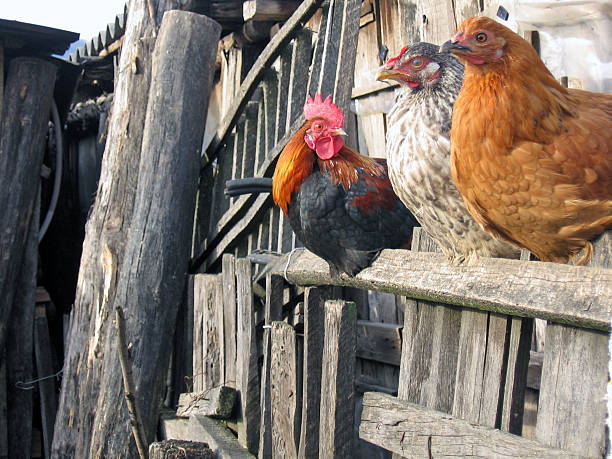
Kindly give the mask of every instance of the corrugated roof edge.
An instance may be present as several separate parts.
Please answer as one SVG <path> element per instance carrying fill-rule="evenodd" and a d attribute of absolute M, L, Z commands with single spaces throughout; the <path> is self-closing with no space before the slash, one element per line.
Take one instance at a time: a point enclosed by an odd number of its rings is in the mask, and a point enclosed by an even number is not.
<path fill-rule="evenodd" d="M 114 22 L 108 23 L 105 29 L 100 31 L 97 35 L 87 41 L 86 44 L 80 47 L 68 56 L 68 60 L 73 63 L 77 64 L 84 58 L 89 57 L 98 56 L 102 50 L 106 49 L 110 45 L 120 39 L 125 34 L 125 26 L 127 15 L 127 2 L 124 6 L 124 12 L 115 16 Z"/>

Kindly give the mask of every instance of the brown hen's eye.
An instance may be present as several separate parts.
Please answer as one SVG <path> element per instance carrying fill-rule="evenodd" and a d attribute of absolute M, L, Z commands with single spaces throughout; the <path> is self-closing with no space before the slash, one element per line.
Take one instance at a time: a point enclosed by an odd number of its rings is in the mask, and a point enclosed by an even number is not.
<path fill-rule="evenodd" d="M 477 34 L 476 35 L 475 37 L 477 41 L 482 43 L 486 42 L 488 38 L 486 33 L 482 32 L 481 32 Z"/>
<path fill-rule="evenodd" d="M 412 67 L 416 69 L 419 69 L 423 67 L 424 63 L 423 59 L 416 57 L 418 58 L 414 58 L 411 63 Z"/>

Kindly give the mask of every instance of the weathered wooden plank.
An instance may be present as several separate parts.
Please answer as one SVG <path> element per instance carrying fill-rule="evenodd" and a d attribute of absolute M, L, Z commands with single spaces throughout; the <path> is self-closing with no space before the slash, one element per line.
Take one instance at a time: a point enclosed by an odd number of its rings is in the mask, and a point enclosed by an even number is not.
<path fill-rule="evenodd" d="M 6 363 L 6 347 L 5 350 L 0 352 L 0 457 L 8 457 L 8 441 L 7 408 L 7 386 Z"/>
<path fill-rule="evenodd" d="M 294 40 L 291 59 L 291 68 L 289 78 L 289 92 L 286 99 L 288 103 L 287 110 L 286 130 L 289 130 L 302 113 L 307 94 L 307 85 L 304 84 L 304 77 L 308 72 L 311 63 L 312 39 L 312 32 L 305 28 L 299 31 Z"/>
<path fill-rule="evenodd" d="M 527 386 L 527 377 L 529 368 L 531 340 L 533 328 L 533 319 L 516 317 L 509 318 L 511 324 L 510 337 L 508 345 L 508 354 L 501 422 L 501 429 L 508 432 L 519 435 L 522 433 L 523 417 L 523 413 L 525 405 L 525 393 Z"/>
<path fill-rule="evenodd" d="M 177 315 L 177 323 L 173 343 L 173 352 L 171 365 L 173 370 L 170 375 L 172 387 L 169 406 L 176 406 L 180 394 L 191 390 L 190 380 L 193 376 L 193 358 L 194 346 L 193 342 L 194 330 L 194 291 L 193 282 L 194 276 L 190 275 L 186 280 L 182 298 L 181 306 Z"/>
<path fill-rule="evenodd" d="M 285 322 L 272 322 L 271 337 L 272 346 L 270 380 L 271 400 L 272 440 L 272 458 L 297 458 L 297 441 L 300 427 L 298 411 L 300 407 L 301 394 L 297 394 L 297 372 L 296 337 L 294 328 Z"/>
<path fill-rule="evenodd" d="M 223 325 L 224 321 L 221 282 L 219 275 L 196 275 L 194 279 L 194 310 L 198 312 L 196 316 L 196 324 L 194 340 L 194 391 L 206 391 L 224 382 L 224 340 Z"/>
<path fill-rule="evenodd" d="M 410 0 L 388 0 L 383 2 L 378 2 L 378 14 L 380 25 L 381 43 L 387 46 L 389 51 L 388 58 L 396 56 L 404 45 L 420 41 L 420 36 L 419 25 L 416 14 L 417 6 L 416 1 Z"/>
<path fill-rule="evenodd" d="M 467 421 L 452 417 L 447 414 L 421 407 L 411 403 L 399 400 L 386 394 L 370 392 L 364 394 L 360 433 L 361 438 L 406 457 L 424 457 L 447 458 L 466 457 L 483 458 L 494 457 L 499 458 L 522 457 L 583 457 L 577 454 L 548 447 L 540 443 L 494 429 L 473 424 Z"/>
<path fill-rule="evenodd" d="M 225 427 L 215 420 L 205 416 L 193 415 L 189 421 L 190 435 L 198 441 L 207 443 L 217 459 L 225 458 L 240 459 L 254 459 L 254 456 L 239 444 L 235 436 Z"/>
<path fill-rule="evenodd" d="M 361 358 L 387 363 L 399 366 L 401 357 L 401 335 L 402 325 L 385 323 L 379 323 L 361 320 L 357 320 L 357 356 Z"/>
<path fill-rule="evenodd" d="M 606 404 L 604 398 L 606 393 L 609 334 L 591 330 L 583 330 L 549 322 L 546 328 L 546 336 L 536 431 L 536 439 L 549 445 L 569 450 L 579 454 L 601 457 L 605 452 L 605 430 Z"/>
<path fill-rule="evenodd" d="M 340 285 L 366 289 L 373 289 L 406 296 L 519 316 L 544 318 L 581 327 L 609 330 L 612 307 L 612 270 L 606 269 L 537 262 L 524 263 L 519 260 L 491 259 L 481 259 L 476 266 L 456 267 L 449 265 L 442 254 L 432 253 L 418 253 L 402 250 L 384 250 L 372 264 L 352 278 L 345 276 L 333 280 L 329 275 L 325 262 L 305 249 L 294 254 L 287 270 L 287 277 L 290 282 L 299 285 Z"/>
<path fill-rule="evenodd" d="M 275 127 L 275 141 L 278 142 L 285 134 L 287 123 L 287 98 L 289 91 L 290 78 L 292 63 L 291 63 L 294 45 L 291 41 L 281 52 L 279 56 L 278 84 L 277 97 Z"/>
<path fill-rule="evenodd" d="M 304 294 L 304 347 L 303 370 L 303 385 L 301 427 L 298 455 L 299 459 L 317 457 L 319 452 L 319 431 L 321 388 L 321 366 L 323 350 L 324 304 L 327 299 L 331 298 L 331 287 L 306 287 Z"/>
<path fill-rule="evenodd" d="M 55 373 L 53 365 L 51 352 L 52 348 L 46 313 L 46 307 L 37 305 L 35 310 L 34 325 L 34 350 L 36 358 L 36 366 L 38 378 L 43 378 L 51 375 Z M 55 378 L 50 378 L 39 381 L 40 405 L 42 424 L 42 429 L 45 457 L 50 457 L 51 447 L 57 407 L 56 384 Z"/>
<path fill-rule="evenodd" d="M 354 400 L 353 398 L 354 386 L 356 339 L 356 309 L 354 303 L 340 300 L 327 300 L 325 304 L 325 332 L 322 365 L 320 415 L 319 448 L 319 457 L 352 457 Z"/>
<path fill-rule="evenodd" d="M 6 341 L 8 325 L 15 297 L 18 293 L 18 279 L 23 265 L 28 233 L 37 196 L 39 192 L 40 172 L 44 154 L 44 148 L 56 74 L 56 66 L 50 62 L 35 58 L 14 58 L 8 66 L 8 73 L 3 98 L 5 104 L 1 107 L 0 144 L 0 198 L 3 208 L 0 218 L 0 227 L 2 231 L 0 235 L 0 293 L 4 306 L 0 310 L 0 350 L 4 349 Z"/>
<path fill-rule="evenodd" d="M 498 415 L 499 398 L 503 393 L 503 379 L 504 355 L 506 339 L 507 317 L 474 310 L 467 310 L 461 312 L 461 322 L 456 382 L 452 413 L 456 416 L 474 423 L 490 427 L 497 427 L 499 422 Z"/>
<path fill-rule="evenodd" d="M 256 87 L 263 77 L 266 69 L 272 64 L 280 52 L 293 37 L 297 28 L 311 17 L 320 5 L 323 0 L 305 0 L 294 13 L 285 23 L 278 33 L 270 41 L 253 66 L 252 70 L 244 80 L 235 99 L 223 120 L 217 129 L 217 133 L 211 144 L 207 150 L 208 156 L 208 161 L 212 161 L 216 155 L 219 147 L 223 142 L 227 134 L 237 119 Z"/>
<path fill-rule="evenodd" d="M 243 17 L 245 21 L 252 19 L 254 20 L 273 21 L 285 21 L 297 9 L 301 2 L 297 0 L 282 1 L 276 0 L 246 0 L 243 4 Z"/>
<path fill-rule="evenodd" d="M 176 413 L 177 417 L 183 417 L 187 418 L 194 414 L 205 416 L 209 416 L 215 418 L 225 419 L 229 418 L 232 414 L 236 399 L 236 389 L 228 386 L 217 386 L 205 391 L 185 393 L 180 394 L 178 405 Z"/>
<path fill-rule="evenodd" d="M 270 68 L 266 73 L 263 79 L 263 97 L 264 103 L 265 135 L 265 154 L 263 160 L 271 154 L 273 148 L 276 144 L 276 139 L 275 135 L 276 129 L 276 115 L 278 99 L 278 79 L 276 71 Z"/>
<path fill-rule="evenodd" d="M 609 333 L 600 333 L 595 331 L 575 329 L 549 322 L 546 327 L 546 333 L 540 393 L 540 400 L 536 431 L 536 438 L 548 444 L 584 454 L 599 456 L 605 453 L 606 447 L 605 419 L 606 415 L 606 384 L 609 380 L 607 364 Z M 612 249 L 610 231 L 595 240 L 594 251 L 597 257 L 592 263 L 600 263 L 606 268 L 612 267 L 610 253 Z M 564 304 L 566 308 L 572 304 Z"/>
<path fill-rule="evenodd" d="M 237 387 L 239 391 L 240 408 L 237 421 L 238 427 L 238 441 L 253 454 L 257 454 L 258 446 L 261 414 L 259 401 L 260 393 L 258 361 L 258 352 L 256 340 L 256 324 L 252 285 L 251 264 L 248 259 L 238 259 L 235 263 L 237 299 L 237 360 L 236 365 Z"/>
<path fill-rule="evenodd" d="M 252 177 L 256 171 L 255 167 L 256 167 L 258 143 L 258 118 L 259 102 L 253 101 L 247 105 L 243 145 L 242 166 L 242 173 L 241 177 Z"/>
<path fill-rule="evenodd" d="M 398 394 L 400 399 L 420 404 L 429 408 L 449 413 L 451 412 L 454 398 L 458 351 L 459 347 L 459 333 L 461 321 L 461 312 L 458 308 L 435 304 L 423 300 L 415 304 L 406 306 Z"/>
<path fill-rule="evenodd" d="M 38 354 L 36 372 L 35 372 L 33 358 L 34 350 L 40 351 L 34 338 L 36 282 L 38 263 L 38 245 L 40 206 L 40 186 L 37 181 L 32 211 L 28 224 L 22 261 L 16 281 L 12 309 L 6 332 L 6 381 L 7 387 L 6 396 L 6 411 L 2 413 L 8 421 L 8 457 L 19 457 L 24 450 L 29 451 L 32 444 L 33 400 L 33 384 L 22 385 L 27 381 L 33 381 L 35 374 L 43 377 L 54 373 L 51 361 L 51 350 L 47 332 L 47 347 L 43 352 L 46 358 L 45 365 L 42 365 L 42 356 Z M 46 380 L 40 384 L 41 416 L 44 431 L 43 442 L 46 453 L 50 451 L 56 407 L 55 402 L 55 384 L 43 384 Z M 5 304 L 4 309 L 11 305 Z M 44 326 L 48 326 L 45 319 Z"/>
<path fill-rule="evenodd" d="M 224 382 L 232 387 L 236 387 L 236 323 L 237 319 L 236 286 L 235 261 L 234 255 L 228 254 L 224 254 L 222 260 L 223 309 L 223 334 L 224 338 L 223 343 L 225 357 L 224 366 Z"/>
<path fill-rule="evenodd" d="M 178 440 L 166 440 L 158 442 L 153 442 L 149 447 L 148 453 L 150 459 L 176 459 L 180 458 L 191 459 L 211 459 L 215 457 L 214 453 L 210 449 L 206 443 Z"/>
<path fill-rule="evenodd" d="M 242 170 L 244 150 L 245 124 L 245 115 L 241 116 L 236 125 L 236 129 L 234 141 L 234 149 L 232 153 L 232 162 L 231 179 L 242 178 Z M 229 201 L 231 206 L 237 198 L 231 198 Z"/>
<path fill-rule="evenodd" d="M 273 321 L 280 320 L 283 300 L 284 280 L 281 276 L 270 274 L 266 274 L 266 290 L 265 321 L 263 339 L 263 364 L 261 378 L 261 387 L 260 408 L 261 406 L 259 449 L 257 457 L 271 457 L 272 451 L 272 434 L 271 429 L 272 425 L 271 412 L 270 387 L 271 355 L 271 333 L 270 328 Z"/>

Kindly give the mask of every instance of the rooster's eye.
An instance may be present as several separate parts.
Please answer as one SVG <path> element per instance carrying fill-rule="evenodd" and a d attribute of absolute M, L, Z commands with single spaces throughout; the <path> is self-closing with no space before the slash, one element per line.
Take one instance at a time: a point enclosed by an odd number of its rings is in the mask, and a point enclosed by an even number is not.
<path fill-rule="evenodd" d="M 482 43 L 486 42 L 488 38 L 486 33 L 482 32 L 481 32 L 477 34 L 476 35 L 475 37 L 478 42 Z"/>
<path fill-rule="evenodd" d="M 318 123 L 317 123 L 313 125 L 313 129 L 316 131 L 321 131 L 323 128 L 322 124 Z"/>
<path fill-rule="evenodd" d="M 423 67 L 424 63 L 423 59 L 416 57 L 418 58 L 413 59 L 411 63 L 412 67 L 416 69 L 419 69 Z"/>

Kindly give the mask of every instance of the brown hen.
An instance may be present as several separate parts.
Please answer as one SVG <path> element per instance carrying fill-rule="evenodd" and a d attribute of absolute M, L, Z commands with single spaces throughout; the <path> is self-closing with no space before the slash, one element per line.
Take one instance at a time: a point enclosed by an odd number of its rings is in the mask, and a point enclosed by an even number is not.
<path fill-rule="evenodd" d="M 451 133 L 451 172 L 470 213 L 488 231 L 497 237 L 531 250 L 542 261 L 566 262 L 585 248 L 585 254 L 578 263 L 585 263 L 592 256 L 592 245 L 589 241 L 612 226 L 612 94 L 602 94 L 564 88 L 557 82 L 529 43 L 506 27 L 486 17 L 475 17 L 464 21 L 453 38 L 442 46 L 442 51 L 450 52 L 465 64 L 464 82 L 454 105 Z"/>

